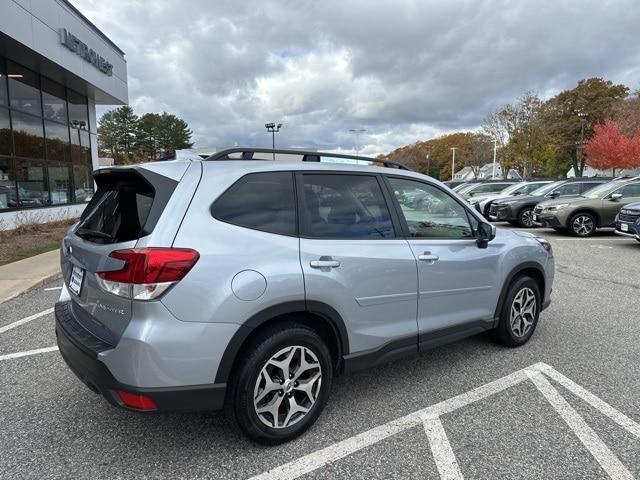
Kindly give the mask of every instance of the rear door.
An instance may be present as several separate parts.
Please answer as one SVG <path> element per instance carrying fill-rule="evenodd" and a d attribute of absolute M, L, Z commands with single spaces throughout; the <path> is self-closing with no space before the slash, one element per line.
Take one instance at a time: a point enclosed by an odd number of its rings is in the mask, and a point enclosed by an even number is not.
<path fill-rule="evenodd" d="M 416 321 L 417 291 L 416 262 L 406 241 L 398 235 L 399 223 L 392 215 L 379 178 L 376 174 L 324 172 L 296 174 L 301 216 L 300 256 L 304 277 L 307 302 L 321 302 L 334 308 L 346 322 L 351 352 L 384 348 L 404 353 L 417 350 L 417 325 Z"/>
<path fill-rule="evenodd" d="M 501 250 L 499 240 L 493 240 L 485 250 L 478 247 L 474 233 L 478 222 L 460 202 L 439 186 L 423 181 L 402 177 L 388 176 L 389 187 L 403 216 L 405 233 L 418 265 L 419 292 L 418 305 L 418 324 L 421 344 L 427 344 L 441 336 L 454 335 L 463 330 L 478 328 L 479 332 L 493 321 L 497 295 L 497 267 Z M 419 192 L 427 199 L 419 205 L 406 201 Z"/>
<path fill-rule="evenodd" d="M 84 211 L 78 224 L 64 236 L 61 259 L 61 268 L 64 280 L 72 302 L 71 306 L 76 320 L 96 336 L 106 342 L 115 345 L 131 319 L 131 299 L 109 293 L 99 285 L 96 272 L 120 270 L 125 262 L 108 256 L 112 251 L 136 247 L 140 240 L 148 241 L 163 212 L 170 202 L 171 197 L 187 167 L 184 163 L 180 168 L 168 167 L 168 171 L 174 178 L 140 168 L 100 170 L 94 175 L 98 189 Z M 156 246 L 169 246 L 170 244 L 157 243 Z"/>

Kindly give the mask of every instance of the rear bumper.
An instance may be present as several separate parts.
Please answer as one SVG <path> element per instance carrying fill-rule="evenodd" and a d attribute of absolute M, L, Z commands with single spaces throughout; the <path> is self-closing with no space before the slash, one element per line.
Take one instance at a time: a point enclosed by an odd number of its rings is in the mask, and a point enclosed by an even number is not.
<path fill-rule="evenodd" d="M 55 309 L 56 325 L 55 330 L 59 350 L 64 360 L 77 377 L 94 392 L 103 396 L 112 404 L 128 410 L 135 410 L 125 406 L 115 393 L 118 390 L 145 395 L 153 399 L 158 408 L 154 411 L 209 410 L 217 410 L 223 407 L 226 390 L 226 384 L 217 384 L 176 387 L 143 388 L 124 384 L 116 380 L 107 367 L 99 358 L 99 354 L 105 348 L 112 348 L 80 327 L 74 319 L 68 302 L 58 302 Z"/>

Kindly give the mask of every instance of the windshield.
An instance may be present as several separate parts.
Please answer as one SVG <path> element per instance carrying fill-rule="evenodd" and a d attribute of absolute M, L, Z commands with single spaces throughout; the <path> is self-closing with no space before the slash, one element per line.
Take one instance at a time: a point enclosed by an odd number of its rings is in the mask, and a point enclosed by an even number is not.
<path fill-rule="evenodd" d="M 455 187 L 452 188 L 452 190 L 458 192 L 463 189 L 469 186 L 470 184 L 465 182 L 455 186 Z"/>
<path fill-rule="evenodd" d="M 553 182 L 549 184 L 544 185 L 531 192 L 530 195 L 535 196 L 542 196 L 564 183 L 563 181 L 556 181 L 558 182 Z"/>
<path fill-rule="evenodd" d="M 516 193 L 523 193 L 527 191 L 528 184 L 524 182 L 520 182 L 522 183 L 517 183 L 509 186 L 500 192 L 498 193 L 502 194 L 509 195 Z"/>
<path fill-rule="evenodd" d="M 469 183 L 471 184 L 466 184 L 464 185 L 460 188 L 456 190 L 458 194 L 459 193 L 464 193 L 472 189 L 476 186 L 480 184 L 477 183 Z"/>
<path fill-rule="evenodd" d="M 582 196 L 595 199 L 602 198 L 614 190 L 627 183 L 623 181 L 614 181 L 598 185 L 584 192 Z"/>

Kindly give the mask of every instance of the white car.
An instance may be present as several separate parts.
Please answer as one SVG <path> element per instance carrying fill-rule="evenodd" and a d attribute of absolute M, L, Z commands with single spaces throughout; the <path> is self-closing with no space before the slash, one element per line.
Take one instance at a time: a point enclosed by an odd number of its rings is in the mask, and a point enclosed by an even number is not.
<path fill-rule="evenodd" d="M 475 196 L 468 199 L 468 202 L 479 212 L 484 216 L 488 218 L 488 213 L 489 207 L 492 201 L 511 196 L 526 195 L 543 185 L 551 183 L 551 180 L 544 180 L 540 181 L 527 181 L 514 184 L 506 188 L 500 192 L 487 195 Z"/>

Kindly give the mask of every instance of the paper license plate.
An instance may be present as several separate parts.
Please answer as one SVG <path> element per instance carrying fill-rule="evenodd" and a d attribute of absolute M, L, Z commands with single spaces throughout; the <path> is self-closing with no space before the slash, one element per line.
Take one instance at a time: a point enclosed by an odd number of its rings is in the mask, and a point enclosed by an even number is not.
<path fill-rule="evenodd" d="M 69 289 L 74 293 L 79 296 L 81 291 L 84 274 L 84 270 L 80 267 L 73 265 L 71 275 L 69 282 Z"/>

